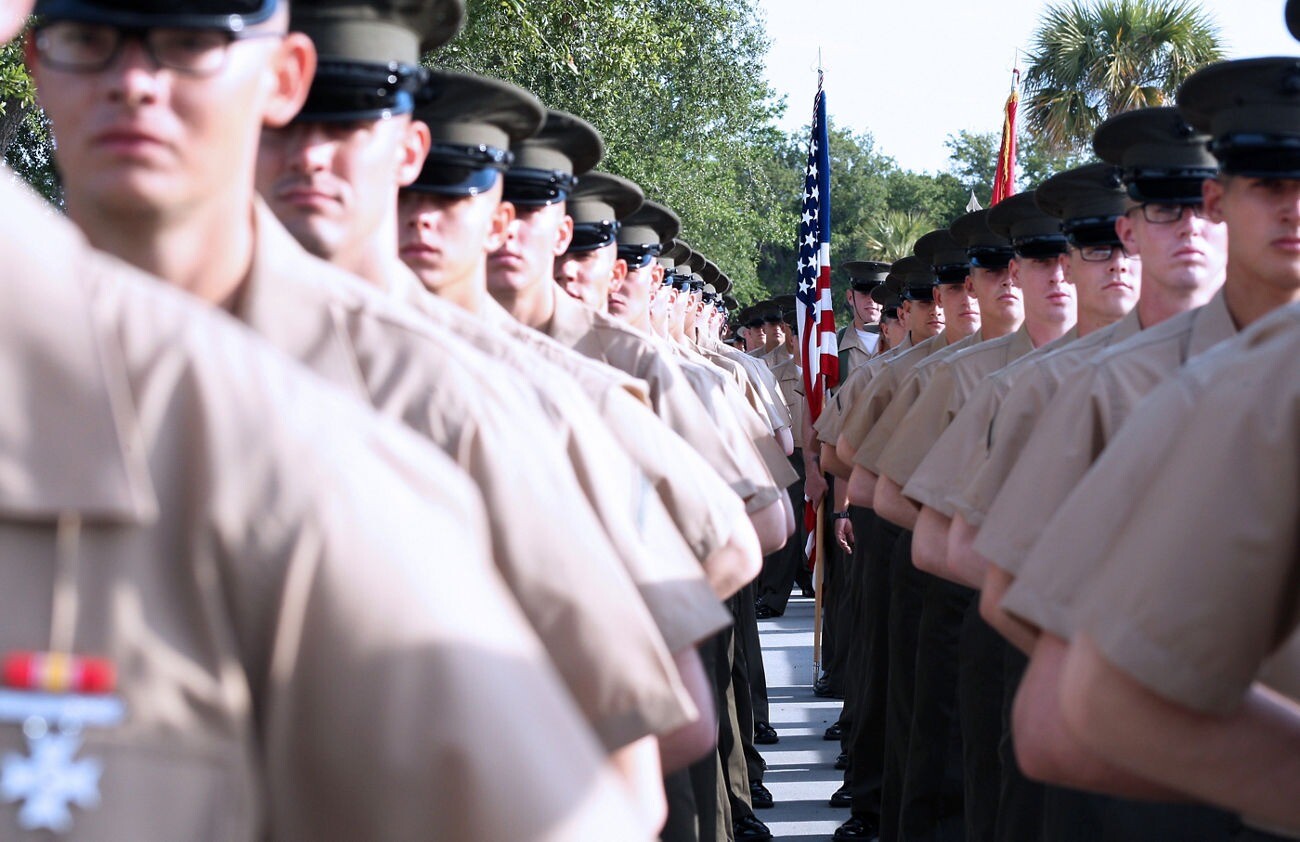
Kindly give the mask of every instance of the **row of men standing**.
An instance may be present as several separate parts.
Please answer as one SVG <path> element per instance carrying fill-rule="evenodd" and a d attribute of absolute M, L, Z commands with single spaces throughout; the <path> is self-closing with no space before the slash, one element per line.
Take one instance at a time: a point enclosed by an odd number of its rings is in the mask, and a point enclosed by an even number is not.
<path fill-rule="evenodd" d="M 419 56 L 454 37 L 466 13 L 462 2 L 40 0 L 25 49 L 56 140 L 68 220 L 54 218 L 24 189 L 4 184 L 6 285 L 3 374 L 11 400 L 3 417 L 4 687 L 0 689 L 0 837 L 103 839 L 592 839 L 747 840 L 771 838 L 752 808 L 770 804 L 754 739 L 770 741 L 751 580 L 794 531 L 793 418 L 770 367 L 721 343 L 731 280 L 678 236 L 679 219 L 627 180 L 595 171 L 604 147 L 595 128 L 498 79 L 422 68 Z M 6 3 L 4 23 L 17 30 L 29 7 Z"/>
<path fill-rule="evenodd" d="M 842 552 L 829 573 L 827 630 L 833 648 L 818 690 L 846 701 L 829 738 L 842 739 L 845 780 L 831 804 L 852 809 L 836 840 L 1211 840 L 1299 838 L 1296 738 L 1300 714 L 1300 660 L 1296 659 L 1297 489 L 1297 380 L 1284 360 L 1300 339 L 1300 70 L 1293 58 L 1264 58 L 1218 63 L 1193 74 L 1178 91 L 1177 106 L 1126 111 L 1105 121 L 1092 139 L 1097 159 L 920 238 L 913 255 L 889 265 L 852 264 L 854 295 L 868 294 L 884 306 L 879 353 L 850 367 L 815 429 L 821 469 L 833 475 L 831 527 Z"/>

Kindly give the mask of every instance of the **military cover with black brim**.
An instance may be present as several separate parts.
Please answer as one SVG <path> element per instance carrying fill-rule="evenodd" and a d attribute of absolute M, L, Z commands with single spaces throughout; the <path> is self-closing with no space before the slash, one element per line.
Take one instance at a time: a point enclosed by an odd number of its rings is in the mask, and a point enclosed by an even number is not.
<path fill-rule="evenodd" d="M 672 210 L 657 202 L 646 200 L 639 209 L 622 220 L 617 236 L 619 258 L 625 260 L 631 270 L 646 266 L 668 246 L 680 231 L 680 219 Z"/>
<path fill-rule="evenodd" d="M 928 302 L 932 301 L 936 277 L 925 262 L 914 255 L 909 255 L 892 264 L 891 275 L 897 277 L 900 285 L 898 292 L 902 300 Z"/>
<path fill-rule="evenodd" d="M 950 233 L 965 250 L 971 267 L 993 270 L 1005 269 L 1014 255 L 1010 240 L 994 232 L 987 225 L 989 209 L 983 209 L 962 215 L 949 226 Z"/>
<path fill-rule="evenodd" d="M 428 70 L 420 65 L 421 55 L 452 40 L 465 19 L 464 0 L 294 0 L 290 5 L 290 29 L 308 35 L 316 46 L 319 63 L 306 101 L 294 121 L 299 122 L 346 122 L 388 119 L 395 115 L 410 114 L 431 96 Z"/>
<path fill-rule="evenodd" d="M 1068 250 L 1068 242 L 1061 229 L 1059 220 L 1044 213 L 1036 204 L 1033 190 L 1028 190 L 1007 198 L 990 209 L 987 222 L 991 230 L 1009 240 L 1017 257 L 1032 259 L 1052 258 L 1063 254 Z"/>
<path fill-rule="evenodd" d="M 1094 133 L 1093 149 L 1102 162 L 1120 166 L 1122 179 L 1130 198 L 1139 203 L 1156 202 L 1163 204 L 1199 204 L 1201 200 L 1201 183 L 1218 172 L 1218 165 L 1208 148 L 1210 137 L 1192 127 L 1175 107 L 1155 107 L 1123 112 L 1103 122 Z"/>
<path fill-rule="evenodd" d="M 1080 248 L 1091 246 L 1122 246 L 1114 223 L 1128 208 L 1127 195 L 1122 185 L 1119 168 L 1109 163 L 1093 163 L 1059 173 L 1044 181 L 1035 191 L 1035 201 L 1043 212 L 1061 221 L 1061 227 L 1071 245 Z"/>
<path fill-rule="evenodd" d="M 567 213 L 574 223 L 572 239 L 567 251 L 571 253 L 587 252 L 614 245 L 622 219 L 639 209 L 645 198 L 640 187 L 630 180 L 609 173 L 592 171 L 583 175 L 568 198 Z"/>
<path fill-rule="evenodd" d="M 545 119 L 547 111 L 537 98 L 521 88 L 494 78 L 442 70 L 430 71 L 431 100 L 415 109 L 415 118 L 429 126 L 431 145 L 420 174 L 405 191 L 452 197 L 473 196 L 491 189 L 513 161 L 511 147 L 538 133 Z"/>
<path fill-rule="evenodd" d="M 1267 179 L 1300 179 L 1300 57 L 1266 57 L 1221 62 L 1201 69 L 1187 78 L 1178 90 L 1178 111 L 1194 128 L 1210 136 L 1210 149 L 1224 174 Z"/>
<path fill-rule="evenodd" d="M 503 199 L 521 207 L 540 207 L 566 201 L 582 175 L 594 169 L 603 156 L 604 148 L 601 135 L 591 124 L 567 112 L 550 110 L 540 132 L 511 148 L 515 159 L 505 178 Z"/>
<path fill-rule="evenodd" d="M 948 228 L 942 228 L 929 232 L 918 239 L 913 248 L 914 254 L 936 274 L 937 284 L 952 285 L 964 284 L 969 273 L 969 260 L 966 251 L 953 236 Z"/>
<path fill-rule="evenodd" d="M 33 12 L 41 24 L 57 21 L 73 21 L 105 24 L 123 28 L 174 27 L 178 28 L 219 30 L 236 36 L 270 19 L 282 4 L 277 0 L 198 0 L 190 2 L 171 0 L 37 0 Z"/>
<path fill-rule="evenodd" d="M 857 292 L 870 293 L 872 289 L 883 284 L 890 270 L 890 264 L 876 261 L 864 261 L 857 260 L 844 263 L 839 268 L 850 276 L 850 288 Z"/>

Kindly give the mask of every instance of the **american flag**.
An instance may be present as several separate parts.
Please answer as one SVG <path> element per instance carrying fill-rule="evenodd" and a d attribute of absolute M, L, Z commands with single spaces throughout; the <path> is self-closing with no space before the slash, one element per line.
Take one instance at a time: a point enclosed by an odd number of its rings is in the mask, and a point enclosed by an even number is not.
<path fill-rule="evenodd" d="M 799 338 L 802 350 L 804 392 L 812 422 L 817 421 L 823 408 L 826 390 L 837 386 L 839 378 L 838 347 L 831 288 L 830 245 L 830 161 L 825 96 L 819 74 L 806 173 L 803 210 L 799 230 L 799 254 L 797 302 Z M 817 555 L 816 528 L 820 510 L 805 497 L 804 525 L 808 532 L 805 554 L 809 568 L 814 570 L 817 598 L 815 613 L 814 646 L 814 662 L 820 665 L 820 648 L 822 584 Z"/>
<path fill-rule="evenodd" d="M 825 96 L 820 80 L 816 96 L 805 184 L 803 211 L 799 228 L 798 330 L 802 351 L 804 392 L 813 422 L 818 419 L 824 404 L 825 390 L 837 386 L 839 377 L 838 352 L 831 287 L 830 246 L 830 163 Z"/>

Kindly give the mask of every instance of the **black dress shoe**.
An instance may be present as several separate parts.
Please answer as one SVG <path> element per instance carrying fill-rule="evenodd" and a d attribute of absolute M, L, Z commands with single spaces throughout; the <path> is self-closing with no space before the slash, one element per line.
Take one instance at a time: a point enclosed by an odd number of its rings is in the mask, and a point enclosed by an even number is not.
<path fill-rule="evenodd" d="M 842 740 L 844 735 L 840 722 L 837 721 L 826 729 L 823 735 L 823 739 L 827 741 L 837 741 Z"/>
<path fill-rule="evenodd" d="M 779 742 L 779 736 L 775 729 L 767 722 L 756 721 L 754 726 L 755 730 L 754 742 L 757 744 L 775 744 Z"/>
<path fill-rule="evenodd" d="M 813 694 L 819 697 L 824 698 L 844 699 L 843 692 L 837 688 L 833 686 L 823 678 L 816 681 L 813 686 Z"/>
<path fill-rule="evenodd" d="M 829 805 L 834 808 L 849 808 L 852 804 L 852 796 L 849 790 L 848 784 L 844 784 L 830 796 Z"/>
<path fill-rule="evenodd" d="M 761 620 L 766 619 L 770 619 L 779 615 L 774 612 L 772 608 L 764 604 L 757 605 L 755 610 L 756 618 Z"/>
<path fill-rule="evenodd" d="M 870 842 L 878 839 L 879 831 L 875 821 L 865 821 L 857 816 L 847 821 L 834 832 L 832 839 L 838 842 L 846 842 L 850 840 L 861 840 L 861 842 Z"/>
<path fill-rule="evenodd" d="M 815 598 L 815 590 L 810 587 L 802 587 L 801 590 L 801 596 L 805 598 L 809 598 L 811 599 Z"/>
<path fill-rule="evenodd" d="M 755 817 L 749 816 L 733 823 L 733 835 L 736 842 L 765 842 L 772 839 L 772 834 L 768 827 Z"/>
<path fill-rule="evenodd" d="M 750 783 L 751 804 L 754 809 L 765 809 L 772 808 L 774 804 L 773 796 L 768 789 L 764 786 L 762 782 L 755 781 Z"/>
<path fill-rule="evenodd" d="M 849 757 L 847 751 L 841 751 L 834 764 L 834 768 L 837 770 L 847 770 L 849 763 Z"/>

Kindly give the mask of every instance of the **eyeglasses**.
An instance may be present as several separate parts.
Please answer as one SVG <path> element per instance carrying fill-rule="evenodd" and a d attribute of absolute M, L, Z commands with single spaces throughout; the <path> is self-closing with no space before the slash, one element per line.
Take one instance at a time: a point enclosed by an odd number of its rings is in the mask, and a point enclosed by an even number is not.
<path fill-rule="evenodd" d="M 1082 259 L 1088 262 L 1105 262 L 1110 260 L 1118 254 L 1124 254 L 1122 247 L 1118 245 L 1105 244 L 1099 245 L 1092 245 L 1074 246 Z"/>
<path fill-rule="evenodd" d="M 146 52 L 157 66 L 194 76 L 207 76 L 219 72 L 224 66 L 229 46 L 235 41 L 269 37 L 280 38 L 284 33 L 246 30 L 235 32 L 214 29 L 121 27 L 75 21 L 53 21 L 42 26 L 36 33 L 35 47 L 41 61 L 59 70 L 82 73 L 100 72 L 113 64 L 127 39 L 133 39 L 141 42 Z"/>
<path fill-rule="evenodd" d="M 1140 209 L 1145 220 L 1153 224 L 1172 224 L 1181 220 L 1188 209 L 1198 218 L 1202 219 L 1206 218 L 1203 204 L 1175 204 L 1167 203 L 1147 202 L 1129 210 L 1125 213 L 1131 213 L 1135 210 Z"/>

